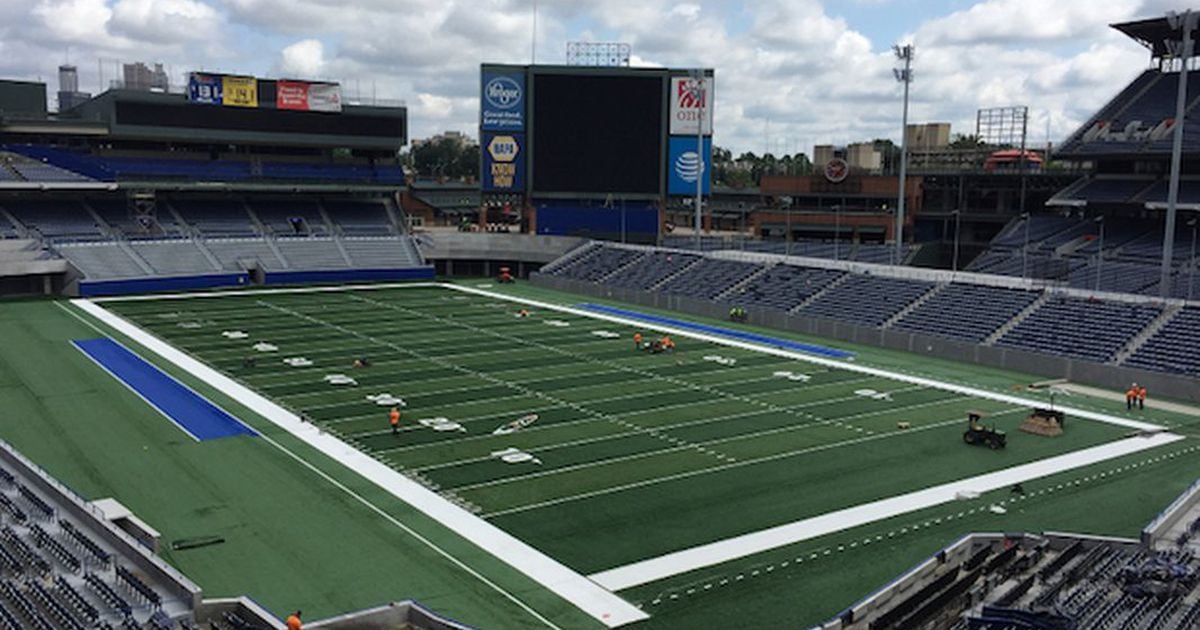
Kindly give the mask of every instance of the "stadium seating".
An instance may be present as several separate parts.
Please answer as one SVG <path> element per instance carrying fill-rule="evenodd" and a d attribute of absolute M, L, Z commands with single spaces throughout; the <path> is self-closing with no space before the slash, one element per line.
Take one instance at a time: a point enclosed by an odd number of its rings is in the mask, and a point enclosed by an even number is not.
<path fill-rule="evenodd" d="M 744 262 L 709 258 L 702 258 L 698 263 L 693 265 L 661 286 L 659 290 L 663 292 L 702 299 L 712 299 L 763 268 L 762 265 Z"/>
<path fill-rule="evenodd" d="M 43 200 L 22 198 L 3 201 L 1 205 L 26 227 L 52 242 L 91 241 L 105 238 L 96 222 L 76 200 Z"/>
<path fill-rule="evenodd" d="M 1098 287 L 1102 290 L 1129 293 L 1146 293 L 1148 289 L 1156 286 L 1160 279 L 1160 267 L 1153 265 L 1115 262 L 1106 260 L 1098 264 L 1094 262 L 1074 268 L 1070 273 L 1068 280 L 1072 288 L 1093 289 Z"/>
<path fill-rule="evenodd" d="M 784 264 L 780 264 L 772 267 L 763 274 L 723 299 L 725 302 L 744 307 L 762 307 L 784 311 L 789 311 L 799 305 L 830 284 L 845 275 L 843 271 L 802 267 Z"/>
<path fill-rule="evenodd" d="M 643 256 L 644 251 L 619 248 L 595 247 L 590 251 L 580 255 L 578 259 L 563 267 L 552 270 L 550 274 L 573 279 L 591 282 L 596 282 L 625 265 Z"/>
<path fill-rule="evenodd" d="M 1161 371 L 1196 375 L 1200 375 L 1200 352 L 1197 352 L 1196 344 L 1200 337 L 1200 307 L 1182 308 L 1167 324 L 1142 345 L 1139 349 L 1126 359 L 1123 365 Z"/>
<path fill-rule="evenodd" d="M 247 260 L 256 261 L 263 270 L 281 270 L 287 267 L 284 261 L 280 260 L 268 242 L 261 238 L 245 238 L 241 239 L 206 239 L 205 246 L 218 260 L 224 270 L 237 270 L 241 268 L 239 262 Z"/>
<path fill-rule="evenodd" d="M 881 325 L 935 286 L 932 282 L 899 279 L 862 275 L 852 275 L 847 280 L 800 308 L 798 314 L 804 316 L 815 316 L 873 326 Z"/>
<path fill-rule="evenodd" d="M 377 201 L 364 201 L 331 200 L 322 202 L 330 216 L 345 236 L 378 236 L 392 233 L 392 226 L 383 204 Z"/>
<path fill-rule="evenodd" d="M 213 273 L 220 270 L 212 265 L 204 255 L 195 242 L 188 240 L 177 240 L 173 241 L 134 241 L 129 244 L 135 252 L 160 275 L 192 275 L 200 273 Z"/>
<path fill-rule="evenodd" d="M 647 253 L 638 263 L 623 273 L 609 278 L 604 281 L 605 285 L 634 289 L 650 289 L 672 275 L 681 271 L 700 259 L 697 255 L 666 251 Z"/>
<path fill-rule="evenodd" d="M 56 247 L 56 251 L 76 267 L 84 272 L 88 280 L 132 278 L 146 275 L 143 269 L 120 247 L 115 243 L 90 243 L 88 244 L 63 244 Z"/>
<path fill-rule="evenodd" d="M 349 266 L 332 238 L 313 237 L 306 239 L 280 239 L 276 241 L 276 245 L 293 269 L 309 269 L 313 270 L 336 269 L 344 269 Z"/>
<path fill-rule="evenodd" d="M 981 342 L 1003 325 L 1037 300 L 1039 294 L 1031 291 L 988 286 L 953 283 L 945 287 L 927 301 L 903 316 L 893 325 L 894 329 L 930 334 L 977 342 Z"/>
<path fill-rule="evenodd" d="M 1080 358 L 1100 362 L 1110 362 L 1117 352 L 1161 313 L 1161 306 L 1119 302 L 1056 298 L 1043 305 L 997 341 L 997 346 Z"/>
<path fill-rule="evenodd" d="M 328 235 L 328 229 L 317 205 L 309 199 L 299 199 L 260 201 L 253 202 L 252 207 L 265 229 L 269 232 L 278 236 L 313 235 Z M 303 231 L 298 235 L 292 224 L 292 218 L 300 218 L 303 222 Z"/>
<path fill-rule="evenodd" d="M 204 200 L 193 200 L 173 199 L 168 202 L 190 226 L 205 235 L 219 237 L 252 237 L 257 235 L 249 215 L 243 206 L 227 199 L 210 201 Z"/>
<path fill-rule="evenodd" d="M 406 237 L 379 237 L 375 238 L 363 237 L 349 237 L 342 240 L 344 248 L 356 267 L 365 268 L 398 268 L 419 266 L 421 262 L 420 254 L 410 239 Z"/>

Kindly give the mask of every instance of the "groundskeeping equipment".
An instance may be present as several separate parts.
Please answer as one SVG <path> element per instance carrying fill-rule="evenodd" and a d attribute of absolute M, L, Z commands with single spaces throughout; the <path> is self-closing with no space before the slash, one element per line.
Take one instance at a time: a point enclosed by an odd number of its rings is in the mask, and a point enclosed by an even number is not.
<path fill-rule="evenodd" d="M 995 450 L 1006 447 L 1006 433 L 993 427 L 985 427 L 981 421 L 986 414 L 976 411 L 968 411 L 968 428 L 963 435 L 963 441 L 969 445 L 986 446 L 990 449 Z"/>
<path fill-rule="evenodd" d="M 1041 408 L 1034 408 L 1029 416 L 1022 423 L 1019 429 L 1024 432 L 1049 437 L 1055 437 L 1060 435 L 1064 432 L 1065 414 L 1060 410 Z"/>

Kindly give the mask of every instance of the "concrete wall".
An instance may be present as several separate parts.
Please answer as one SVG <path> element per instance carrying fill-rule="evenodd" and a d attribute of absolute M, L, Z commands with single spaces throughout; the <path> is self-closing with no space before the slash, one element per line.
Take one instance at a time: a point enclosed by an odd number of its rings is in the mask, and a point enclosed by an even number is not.
<path fill-rule="evenodd" d="M 1123 392 L 1131 382 L 1143 384 L 1156 396 L 1200 403 L 1200 382 L 1195 378 L 1018 350 L 986 346 L 929 335 L 857 325 L 830 319 L 798 316 L 770 309 L 749 309 L 748 324 L 890 349 L 1052 378 L 1060 378 Z M 726 319 L 731 305 L 653 292 L 613 287 L 534 273 L 530 280 L 535 284 L 549 288 L 651 308 L 674 311 L 690 315 Z"/>
<path fill-rule="evenodd" d="M 547 263 L 588 240 L 579 237 L 540 235 L 513 233 L 480 233 L 449 231 L 423 231 L 415 239 L 427 260 L 499 260 Z"/>

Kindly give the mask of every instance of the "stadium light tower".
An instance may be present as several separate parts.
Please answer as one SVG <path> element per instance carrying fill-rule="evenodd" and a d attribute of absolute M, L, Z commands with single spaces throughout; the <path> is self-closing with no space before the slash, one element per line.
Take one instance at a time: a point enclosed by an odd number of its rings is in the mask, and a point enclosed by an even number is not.
<path fill-rule="evenodd" d="M 952 271 L 956 273 L 958 269 L 959 257 L 960 235 L 961 209 L 955 209 L 952 213 L 955 219 L 955 229 L 953 245 L 953 254 Z"/>
<path fill-rule="evenodd" d="M 694 212 L 695 244 L 697 250 L 701 250 L 702 194 L 702 187 L 705 168 L 703 146 L 703 127 L 705 112 L 704 70 L 698 68 L 689 71 L 690 80 L 688 84 L 688 89 L 692 98 L 699 104 L 697 123 L 697 166 L 695 204 Z"/>
<path fill-rule="evenodd" d="M 1192 228 L 1191 255 L 1191 270 L 1189 276 L 1189 281 L 1187 295 L 1187 300 L 1190 302 L 1193 298 L 1193 290 L 1195 283 L 1195 277 L 1197 264 L 1196 257 L 1197 238 L 1198 228 L 1200 228 L 1200 216 L 1189 221 L 1187 225 Z"/>
<path fill-rule="evenodd" d="M 903 99 L 901 157 L 900 167 L 898 201 L 896 217 L 896 222 L 893 264 L 898 264 L 902 261 L 903 241 L 903 228 L 905 212 L 906 194 L 905 188 L 907 164 L 907 125 L 909 101 L 909 87 L 913 77 L 911 66 L 915 49 L 910 43 L 903 46 L 898 45 L 892 46 L 896 57 L 904 64 L 903 69 L 895 68 L 893 71 L 896 79 L 904 84 Z"/>
<path fill-rule="evenodd" d="M 1194 53 L 1193 35 L 1200 15 L 1188 9 L 1181 14 L 1172 11 L 1167 14 L 1168 25 L 1181 31 L 1181 40 L 1175 57 L 1180 59 L 1180 73 L 1176 106 L 1172 153 L 1163 246 L 1163 257 L 1161 265 L 1160 296 L 1168 299 L 1171 294 L 1171 276 L 1181 162 L 1181 156 L 1187 96 L 1188 63 Z"/>
<path fill-rule="evenodd" d="M 1023 279 L 1028 277 L 1028 254 L 1030 238 L 1030 228 L 1031 218 L 1029 212 L 1024 212 L 1020 216 L 1024 223 L 1024 243 L 1022 251 L 1022 277 Z"/>
<path fill-rule="evenodd" d="M 1095 282 L 1094 291 L 1099 291 L 1101 282 L 1101 268 L 1103 257 L 1103 253 L 1105 229 L 1104 215 L 1096 217 L 1094 221 L 1099 224 L 1099 247 L 1097 255 L 1096 264 Z"/>

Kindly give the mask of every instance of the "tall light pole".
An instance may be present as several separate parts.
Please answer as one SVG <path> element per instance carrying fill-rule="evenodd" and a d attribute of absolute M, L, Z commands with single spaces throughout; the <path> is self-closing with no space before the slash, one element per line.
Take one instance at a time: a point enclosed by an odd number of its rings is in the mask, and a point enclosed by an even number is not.
<path fill-rule="evenodd" d="M 1097 217 L 1094 221 L 1099 224 L 1100 228 L 1099 233 L 1099 247 L 1097 255 L 1094 291 L 1099 291 L 1101 282 L 1101 268 L 1103 257 L 1103 253 L 1105 229 L 1104 217 L 1102 215 Z"/>
<path fill-rule="evenodd" d="M 899 186 L 893 261 L 893 265 L 902 263 L 903 239 L 903 228 L 905 212 L 906 194 L 907 146 L 907 125 L 909 101 L 909 87 L 913 78 L 911 66 L 915 50 L 911 43 L 903 46 L 895 45 L 893 49 L 896 56 L 904 65 L 903 69 L 892 69 L 896 79 L 904 84 L 903 98 L 901 160 L 899 178 Z"/>
<path fill-rule="evenodd" d="M 1193 33 L 1200 15 L 1189 10 L 1179 14 L 1172 11 L 1167 14 L 1168 25 L 1181 30 L 1181 41 L 1175 55 L 1180 61 L 1180 73 L 1174 122 L 1173 143 L 1163 247 L 1163 257 L 1161 265 L 1160 296 L 1167 299 L 1171 293 L 1171 276 L 1181 162 L 1181 155 L 1187 94 L 1188 63 L 1194 53 Z"/>
<path fill-rule="evenodd" d="M 838 204 L 833 206 L 835 217 L 835 224 L 834 247 L 835 261 L 840 259 L 839 251 L 840 233 L 840 204 Z"/>
<path fill-rule="evenodd" d="M 1022 277 L 1023 279 L 1028 277 L 1028 253 L 1030 237 L 1030 227 L 1031 219 L 1030 214 L 1027 212 L 1020 215 L 1024 223 L 1024 245 L 1022 251 Z"/>
<path fill-rule="evenodd" d="M 703 145 L 705 106 L 704 69 L 694 69 L 688 72 L 691 79 L 689 89 L 692 98 L 699 104 L 697 122 L 697 160 L 695 206 L 694 222 L 695 226 L 695 242 L 697 251 L 701 249 L 702 196 L 702 187 L 705 168 Z"/>
<path fill-rule="evenodd" d="M 958 269 L 959 255 L 960 226 L 961 216 L 961 209 L 957 209 L 952 212 L 955 218 L 955 229 L 953 245 L 953 254 L 952 271 L 956 273 Z"/>

